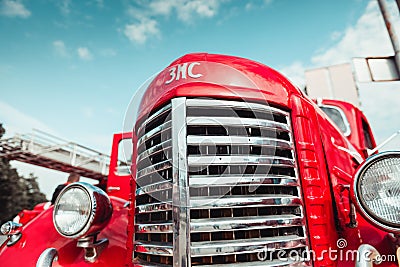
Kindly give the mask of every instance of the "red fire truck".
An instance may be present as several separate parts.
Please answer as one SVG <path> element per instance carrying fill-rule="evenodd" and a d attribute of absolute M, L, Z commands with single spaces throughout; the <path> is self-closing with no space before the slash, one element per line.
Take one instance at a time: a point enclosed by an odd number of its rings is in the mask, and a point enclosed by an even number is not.
<path fill-rule="evenodd" d="M 219 267 L 272 266 L 372 266 L 377 263 L 383 266 L 397 266 L 396 250 L 399 242 L 400 220 L 400 152 L 377 153 L 373 150 L 376 144 L 367 120 L 359 109 L 348 103 L 332 100 L 311 100 L 279 73 L 260 63 L 237 57 L 200 53 L 186 55 L 176 60 L 156 76 L 142 92 L 132 136 L 133 147 L 130 186 L 126 185 L 128 178 L 112 179 L 107 186 L 109 195 L 95 186 L 84 183 L 71 184 L 62 191 L 55 204 L 23 226 L 10 222 L 2 225 L 2 233 L 10 236 L 0 249 L 0 262 L 2 266 L 136 266 L 148 267 L 185 266 Z M 113 189 L 129 189 L 129 201 L 125 202 L 124 197 L 113 196 Z M 114 152 L 109 174 L 115 175 L 116 161 Z"/>

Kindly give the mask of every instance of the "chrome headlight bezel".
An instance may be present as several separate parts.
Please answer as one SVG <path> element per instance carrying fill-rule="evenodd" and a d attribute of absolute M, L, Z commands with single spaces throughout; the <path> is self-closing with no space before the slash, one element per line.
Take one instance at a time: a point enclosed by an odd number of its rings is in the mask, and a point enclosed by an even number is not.
<path fill-rule="evenodd" d="M 69 185 L 62 190 L 56 200 L 54 205 L 53 216 L 53 223 L 57 232 L 61 235 L 68 238 L 78 238 L 91 235 L 97 233 L 106 226 L 110 219 L 112 214 L 112 207 L 111 202 L 107 194 L 102 190 L 93 185 L 83 182 L 77 182 Z M 59 209 L 59 203 L 62 199 L 64 195 L 72 189 L 82 190 L 87 197 L 89 201 L 90 209 L 89 207 L 88 217 L 82 227 L 78 230 L 73 233 L 67 233 L 61 228 L 57 222 L 56 216 Z"/>
<path fill-rule="evenodd" d="M 392 158 L 400 158 L 400 151 L 387 151 L 374 155 L 370 157 L 361 165 L 359 167 L 354 177 L 352 187 L 353 197 L 358 208 L 361 213 L 365 219 L 382 229 L 386 231 L 400 233 L 400 223 L 394 223 L 387 220 L 383 218 L 378 215 L 372 210 L 369 207 L 366 203 L 363 197 L 361 187 L 361 182 L 365 174 L 369 169 L 380 161 Z"/>

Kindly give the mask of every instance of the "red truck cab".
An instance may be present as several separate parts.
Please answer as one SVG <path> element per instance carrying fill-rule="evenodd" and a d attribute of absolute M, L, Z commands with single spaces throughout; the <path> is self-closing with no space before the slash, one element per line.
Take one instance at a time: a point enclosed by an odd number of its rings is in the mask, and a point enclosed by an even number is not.
<path fill-rule="evenodd" d="M 361 110 L 352 104 L 344 101 L 329 99 L 318 99 L 314 102 L 331 118 L 351 143 L 363 156 L 365 158 L 369 157 L 369 152 L 376 147 L 376 143 L 369 123 L 367 119 Z"/>
<path fill-rule="evenodd" d="M 370 266 L 379 263 L 383 266 L 395 266 L 397 235 L 400 231 L 399 218 L 399 156 L 397 152 L 374 155 L 366 160 L 366 150 L 375 145 L 369 130 L 370 143 L 366 142 L 361 111 L 343 102 L 323 102 L 326 107 L 340 107 L 349 122 L 351 132 L 344 131 L 316 104 L 278 72 L 260 63 L 237 57 L 199 53 L 184 56 L 174 61 L 142 89 L 140 98 L 135 102 L 139 107 L 132 136 L 133 142 L 129 210 L 117 199 L 84 184 L 77 184 L 67 187 L 55 204 L 54 212 L 50 209 L 41 214 L 22 229 L 22 238 L 11 246 L 3 245 L 0 251 L 0 261 L 8 266 L 34 265 L 41 266 L 92 266 L 179 267 L 200 266 L 204 267 L 287 266 Z M 109 194 L 113 192 L 110 187 L 118 187 L 110 181 Z M 89 200 L 68 202 L 75 198 Z M 87 202 L 98 204 L 90 206 Z"/>

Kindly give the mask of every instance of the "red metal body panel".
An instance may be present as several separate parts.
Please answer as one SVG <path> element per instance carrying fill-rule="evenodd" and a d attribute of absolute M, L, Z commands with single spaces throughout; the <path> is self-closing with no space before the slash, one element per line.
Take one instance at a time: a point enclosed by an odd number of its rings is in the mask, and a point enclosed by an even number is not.
<path fill-rule="evenodd" d="M 308 227 L 311 247 L 318 257 L 323 257 L 323 252 L 335 247 L 338 239 L 338 234 L 335 228 L 335 222 L 331 191 L 330 190 L 328 176 L 325 163 L 323 145 L 319 136 L 317 115 L 313 106 L 309 100 L 296 96 L 292 96 L 291 100 L 292 116 L 292 120 L 296 144 L 297 154 L 298 159 L 307 219 L 308 219 Z M 327 257 L 315 262 L 315 266 L 333 266 L 334 262 Z"/>
<path fill-rule="evenodd" d="M 362 127 L 362 123 L 363 119 L 368 125 L 369 130 L 370 127 L 367 119 L 360 109 L 359 109 L 350 103 L 338 100 L 323 99 L 322 102 L 323 105 L 327 105 L 339 107 L 345 114 L 350 125 L 351 131 L 350 135 L 347 138 L 352 144 L 363 156 L 363 157 L 367 157 L 364 136 Z M 373 135 L 371 131 L 370 132 L 372 146 L 375 147 L 376 143 Z"/>
<path fill-rule="evenodd" d="M 18 214 L 16 218 L 18 218 L 17 222 L 23 225 L 25 225 L 32 220 L 41 213 L 45 210 L 48 209 L 51 203 L 49 202 L 44 202 L 46 203 L 41 203 L 36 205 L 33 210 L 23 210 L 20 212 Z M 15 217 L 14 220 L 15 222 Z"/>
<path fill-rule="evenodd" d="M 147 114 L 153 109 L 172 98 L 181 96 L 194 97 L 205 97 L 227 99 L 244 99 L 273 104 L 284 108 L 289 106 L 289 99 L 292 94 L 298 95 L 302 95 L 301 91 L 292 85 L 284 76 L 272 69 L 260 63 L 245 59 L 231 56 L 213 55 L 212 54 L 192 54 L 184 56 L 174 62 L 157 76 L 152 82 L 143 96 L 139 111 L 139 118 Z M 182 64 L 190 62 L 204 62 L 194 68 L 196 73 L 201 73 L 202 77 L 196 78 L 187 77 L 165 84 L 170 78 L 171 68 L 178 64 Z"/>
<path fill-rule="evenodd" d="M 0 260 L 1 266 L 6 266 L 8 267 L 35 266 L 40 254 L 46 249 L 52 247 L 56 248 L 59 253 L 59 260 L 52 266 L 123 266 L 125 260 L 127 232 L 126 233 L 128 209 L 123 207 L 125 202 L 124 200 L 111 197 L 114 211 L 111 219 L 108 225 L 100 233 L 99 238 L 108 238 L 109 244 L 95 263 L 89 263 L 84 261 L 84 252 L 82 248 L 76 247 L 77 240 L 65 238 L 59 235 L 54 228 L 52 217 L 53 207 L 46 210 L 39 215 L 25 226 L 23 227 L 21 240 L 11 247 L 7 247 L 5 242 L 0 248 Z"/>
<path fill-rule="evenodd" d="M 113 141 L 112 151 L 111 153 L 110 166 L 107 184 L 107 191 L 108 195 L 117 197 L 122 198 L 128 200 L 130 192 L 130 181 L 131 175 L 124 175 L 122 176 L 117 174 L 119 145 L 120 141 L 126 139 L 132 139 L 132 132 L 127 133 L 120 133 L 114 134 Z M 120 190 L 116 190 L 117 187 Z"/>

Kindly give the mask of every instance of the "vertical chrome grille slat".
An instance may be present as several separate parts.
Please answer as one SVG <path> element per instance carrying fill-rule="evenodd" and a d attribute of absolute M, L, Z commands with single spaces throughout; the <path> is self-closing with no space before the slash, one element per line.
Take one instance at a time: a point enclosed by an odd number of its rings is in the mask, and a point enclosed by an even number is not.
<path fill-rule="evenodd" d="M 137 165 L 136 182 L 135 228 L 134 253 L 134 261 L 143 266 L 170 266 L 172 262 L 173 248 L 172 232 L 167 230 L 168 225 L 172 225 L 172 167 L 173 163 L 171 147 L 172 139 L 171 140 L 172 122 L 171 118 L 172 108 L 170 103 L 155 112 L 143 121 L 137 132 L 138 140 L 137 145 L 138 156 L 136 160 Z M 147 225 L 152 224 L 151 229 L 157 229 L 157 231 L 144 231 L 142 225 Z"/>
<path fill-rule="evenodd" d="M 176 98 L 167 106 L 155 111 L 145 122 L 151 124 L 150 128 L 142 125 L 138 138 L 138 167 L 137 176 L 138 186 L 136 193 L 137 203 L 135 221 L 135 255 L 134 262 L 142 266 L 217 267 L 272 266 L 306 266 L 310 264 L 303 259 L 280 261 L 271 254 L 271 259 L 263 261 L 258 258 L 258 253 L 268 247 L 301 254 L 308 249 L 308 240 L 291 126 L 289 112 L 263 104 L 221 100 Z M 159 173 L 166 176 L 165 180 L 154 177 Z M 159 119 L 170 117 L 166 122 Z M 151 164 L 146 164 L 146 159 L 150 159 Z M 162 157 L 162 161 L 153 162 Z M 169 137 L 163 139 L 160 135 Z"/>

